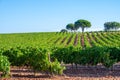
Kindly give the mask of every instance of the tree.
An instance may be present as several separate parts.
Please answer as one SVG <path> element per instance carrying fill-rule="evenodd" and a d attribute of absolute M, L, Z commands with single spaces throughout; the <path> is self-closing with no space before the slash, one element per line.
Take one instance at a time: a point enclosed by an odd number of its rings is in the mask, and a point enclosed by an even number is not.
<path fill-rule="evenodd" d="M 80 19 L 81 20 L 77 20 L 75 23 L 75 29 L 79 29 L 81 26 L 82 32 L 84 32 L 84 28 L 88 28 L 91 27 L 91 23 L 90 22 L 86 20 Z"/>
<path fill-rule="evenodd" d="M 72 30 L 70 31 L 75 30 L 74 25 L 73 23 L 70 23 L 66 25 L 66 29 L 70 30 Z"/>
<path fill-rule="evenodd" d="M 107 22 L 105 23 L 104 24 L 104 30 L 106 31 L 110 30 L 111 26 L 111 22 Z"/>
<path fill-rule="evenodd" d="M 67 30 L 65 29 L 63 29 L 59 32 L 67 32 Z"/>
<path fill-rule="evenodd" d="M 104 27 L 105 31 L 114 30 L 116 30 L 120 28 L 120 23 L 118 22 L 114 22 L 116 21 L 112 22 L 106 22 L 104 23 Z"/>
<path fill-rule="evenodd" d="M 118 22 L 113 22 L 112 26 L 114 26 L 111 28 L 116 30 L 120 28 L 120 23 Z"/>

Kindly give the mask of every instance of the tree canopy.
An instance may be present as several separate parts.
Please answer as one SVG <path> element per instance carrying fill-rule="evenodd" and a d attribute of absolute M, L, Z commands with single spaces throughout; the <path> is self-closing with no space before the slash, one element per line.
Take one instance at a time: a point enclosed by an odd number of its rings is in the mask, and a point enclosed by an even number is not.
<path fill-rule="evenodd" d="M 90 21 L 82 19 L 80 19 L 75 22 L 73 23 L 75 24 L 71 23 L 67 24 L 66 27 L 67 30 L 74 31 L 79 30 L 77 29 L 81 28 L 83 33 L 85 28 L 90 28 L 92 26 Z M 120 27 L 120 23 L 115 21 L 111 21 L 113 22 L 105 22 L 104 25 L 104 29 L 105 31 L 114 30 L 118 30 Z M 61 32 L 65 32 L 67 31 L 63 29 L 62 31 L 61 29 Z"/>
<path fill-rule="evenodd" d="M 74 24 L 72 23 L 70 23 L 66 25 L 66 29 L 70 30 L 72 30 L 70 31 L 75 30 Z"/>
<path fill-rule="evenodd" d="M 116 30 L 120 28 L 120 23 L 118 22 L 114 22 L 116 21 L 112 22 L 105 22 L 104 25 L 104 30 L 107 31 L 112 30 Z"/>
<path fill-rule="evenodd" d="M 67 32 L 67 30 L 65 29 L 63 29 L 59 32 Z"/>
<path fill-rule="evenodd" d="M 82 31 L 83 32 L 84 32 L 84 28 L 88 28 L 91 27 L 91 23 L 90 22 L 86 20 L 80 19 L 81 20 L 77 20 L 75 23 L 75 28 L 78 29 L 81 27 Z"/>

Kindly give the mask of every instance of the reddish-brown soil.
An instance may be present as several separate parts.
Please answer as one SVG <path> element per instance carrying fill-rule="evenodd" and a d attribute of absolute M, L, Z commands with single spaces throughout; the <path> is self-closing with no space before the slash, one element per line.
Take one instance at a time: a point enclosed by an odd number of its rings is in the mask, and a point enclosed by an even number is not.
<path fill-rule="evenodd" d="M 81 42 L 80 40 L 81 44 L 81 45 L 84 49 L 84 35 L 81 35 Z"/>
<path fill-rule="evenodd" d="M 92 47 L 92 43 L 90 38 L 87 33 L 87 39 L 91 47 Z"/>
<path fill-rule="evenodd" d="M 61 38 L 60 36 L 54 43 L 56 44 Z"/>
<path fill-rule="evenodd" d="M 76 34 L 74 42 L 75 47 L 76 46 L 78 42 L 78 34 Z"/>
<path fill-rule="evenodd" d="M 75 67 L 71 68 L 71 65 L 66 65 L 66 70 L 64 71 L 64 75 L 54 76 L 52 76 L 52 77 L 43 73 L 38 72 L 36 75 L 37 76 L 34 76 L 34 72 L 33 71 L 29 69 L 24 67 L 25 68 L 11 67 L 11 73 L 12 77 L 10 78 L 0 78 L 0 80 L 120 80 L 120 65 L 116 64 L 116 66 L 115 64 L 112 71 L 111 71 L 107 69 L 103 66 L 99 65 L 97 66 L 88 66 L 90 67 L 82 66 L 78 66 L 77 70 Z"/>
<path fill-rule="evenodd" d="M 65 41 L 67 37 L 64 37 L 62 41 L 61 40 L 61 44 L 65 42 L 63 41 Z"/>
<path fill-rule="evenodd" d="M 73 35 L 71 35 L 66 44 L 68 45 L 71 41 L 73 37 Z"/>

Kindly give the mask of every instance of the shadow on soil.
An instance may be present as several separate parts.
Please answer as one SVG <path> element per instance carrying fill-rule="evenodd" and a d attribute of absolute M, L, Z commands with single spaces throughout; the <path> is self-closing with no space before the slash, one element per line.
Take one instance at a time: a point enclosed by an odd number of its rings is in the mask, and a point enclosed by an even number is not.
<path fill-rule="evenodd" d="M 116 77 L 120 77 L 120 65 L 114 65 L 112 69 L 111 70 L 104 67 L 104 66 L 98 65 L 100 66 L 93 66 L 95 67 L 91 66 L 87 67 L 89 66 L 79 66 L 76 70 L 76 67 L 73 67 L 73 68 L 69 66 L 70 67 L 66 67 L 68 68 L 64 71 L 64 74 L 68 76 L 79 77 L 102 77 L 109 76 Z"/>
<path fill-rule="evenodd" d="M 65 72 L 64 70 L 64 75 L 60 76 L 62 77 L 66 76 L 71 77 L 104 77 L 109 76 L 116 77 L 120 77 L 120 65 L 114 65 L 113 69 L 111 70 L 106 69 L 105 67 L 100 65 L 101 66 L 93 66 L 95 67 L 91 66 L 88 67 L 84 66 L 78 66 L 77 70 L 75 66 L 73 67 L 70 66 L 72 65 L 67 65 L 66 68 Z M 33 71 L 28 69 L 24 69 L 12 68 L 11 71 L 12 77 L 17 78 L 50 78 L 53 76 L 48 75 L 38 72 L 36 76 L 34 76 L 34 72 Z"/>

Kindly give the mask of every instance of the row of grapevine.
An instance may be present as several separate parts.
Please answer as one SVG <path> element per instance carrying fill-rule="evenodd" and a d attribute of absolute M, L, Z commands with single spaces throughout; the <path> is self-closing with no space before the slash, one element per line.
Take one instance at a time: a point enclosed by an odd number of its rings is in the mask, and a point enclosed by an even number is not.
<path fill-rule="evenodd" d="M 76 68 L 78 63 L 80 65 L 90 66 L 90 65 L 94 66 L 100 63 L 102 63 L 105 67 L 109 68 L 113 66 L 113 64 L 114 64 L 120 61 L 120 57 L 119 57 L 120 55 L 119 50 L 120 52 L 120 48 L 110 47 L 92 47 L 88 48 L 81 50 L 83 49 L 78 49 L 71 46 L 72 47 L 63 48 L 59 48 L 55 49 L 52 55 L 51 55 L 53 60 L 57 58 L 59 62 L 64 62 L 66 64 L 76 64 Z"/>
<path fill-rule="evenodd" d="M 5 49 L 7 50 L 3 49 L 1 49 L 0 62 L 0 71 L 4 72 L 3 73 L 3 76 L 5 76 L 9 74 L 10 74 L 10 63 L 12 67 L 13 66 L 26 66 L 34 70 L 34 72 L 41 71 L 46 73 L 47 71 L 50 74 L 62 74 L 64 69 L 65 69 L 63 65 L 62 67 L 61 65 L 57 60 L 56 58 L 54 61 L 50 61 L 52 60 L 49 58 L 50 53 L 45 49 L 32 47 L 27 47 L 25 48 L 19 47 L 15 48 Z"/>
<path fill-rule="evenodd" d="M 1 34 L 0 37 L 0 46 L 5 48 L 9 48 L 8 49 L 13 47 L 24 46 L 22 47 L 29 46 L 36 46 L 34 47 L 39 46 L 37 47 L 41 46 L 48 47 L 56 46 L 60 47 L 61 45 L 61 47 L 72 46 L 72 45 L 76 47 L 79 46 L 79 47 L 83 47 L 87 46 L 85 47 L 96 46 L 119 46 L 119 41 L 120 39 L 119 32 L 105 32 L 89 33 L 58 33 L 52 32 L 54 33 L 29 33 L 13 34 Z"/>
<path fill-rule="evenodd" d="M 88 36 L 87 38 L 87 34 L 84 34 L 84 44 L 86 48 L 92 47 L 91 46 Z"/>
<path fill-rule="evenodd" d="M 62 73 L 64 69 L 65 68 L 60 65 L 60 62 L 64 62 L 66 64 L 73 64 L 85 65 L 96 65 L 100 63 L 107 67 L 110 67 L 115 63 L 120 61 L 119 55 L 120 57 L 120 44 L 119 40 L 120 40 L 119 32 L 106 32 L 86 33 L 58 33 L 52 32 L 54 33 L 32 33 L 12 34 L 1 34 L 0 37 L 0 62 L 1 60 L 0 67 L 0 71 L 4 72 L 3 73 L 3 75 L 8 74 L 9 74 L 10 70 L 10 64 L 13 66 L 28 66 L 32 69 L 36 71 L 42 71 L 46 72 L 46 71 L 51 73 L 58 74 Z M 51 58 L 49 57 L 50 55 L 51 57 Z"/>
<path fill-rule="evenodd" d="M 90 40 L 92 46 L 102 46 L 98 43 L 97 42 L 97 41 L 93 36 L 91 33 L 87 33 L 88 36 Z"/>
<path fill-rule="evenodd" d="M 120 41 L 118 39 L 120 38 L 116 38 L 114 39 L 110 34 L 110 33 L 106 34 L 105 33 L 104 37 L 113 43 L 117 44 L 114 46 L 120 46 Z M 102 35 L 103 35 L 103 34 L 102 33 Z"/>

